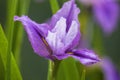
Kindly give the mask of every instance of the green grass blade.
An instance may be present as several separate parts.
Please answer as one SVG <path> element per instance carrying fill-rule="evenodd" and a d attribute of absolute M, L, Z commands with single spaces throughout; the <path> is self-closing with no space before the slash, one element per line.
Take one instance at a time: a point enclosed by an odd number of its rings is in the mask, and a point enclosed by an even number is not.
<path fill-rule="evenodd" d="M 3 30 L 1 24 L 0 26 L 0 54 L 4 64 L 5 67 L 6 65 L 7 59 L 7 55 L 8 43 Z"/>
<path fill-rule="evenodd" d="M 19 66 L 20 66 L 20 54 L 22 42 L 23 36 L 24 31 L 23 33 L 23 27 L 21 23 L 19 22 L 15 22 L 14 32 L 13 39 L 14 42 L 12 48 L 13 46 L 13 53 L 15 56 L 16 61 Z M 26 15 L 28 12 L 30 1 L 31 0 L 18 0 L 17 11 L 16 9 L 17 13 L 16 14 L 17 16 Z"/>
<path fill-rule="evenodd" d="M 3 66 L 4 68 L 3 68 L 4 70 L 3 70 L 4 71 L 2 75 L 4 76 L 6 74 L 7 66 L 6 64 L 7 64 L 7 48 L 8 48 L 8 42 L 7 42 L 7 39 L 5 35 L 3 30 L 0 24 L 0 59 L 2 61 L 0 66 Z M 10 77 L 8 80 L 12 79 L 11 80 L 22 80 L 21 74 L 20 74 L 20 72 L 13 55 L 12 53 L 9 54 L 11 55 L 11 62 L 9 64 L 10 64 L 11 72 L 10 72 L 11 75 L 9 75 Z M 1 79 L 1 77 L 0 77 L 0 80 L 3 80 L 3 79 Z M 2 70 L 0 70 L 1 72 Z M 0 68 L 0 69 L 2 69 Z M 6 78 L 6 77 L 5 78 Z"/>
<path fill-rule="evenodd" d="M 12 53 L 11 54 L 11 80 L 22 80 L 22 77 L 18 67 L 14 57 Z"/>
<path fill-rule="evenodd" d="M 4 80 L 5 78 L 5 67 L 4 67 L 6 64 L 6 58 L 7 54 L 6 56 L 7 50 L 7 48 L 8 44 L 5 36 L 2 29 L 1 24 L 0 26 L 0 80 Z M 3 61 L 4 61 L 4 62 L 3 63 Z"/>
<path fill-rule="evenodd" d="M 10 79 L 11 75 L 11 67 L 10 69 L 11 65 L 10 67 L 11 63 L 11 55 L 12 45 L 13 35 L 14 25 L 13 16 L 15 15 L 17 3 L 18 0 L 9 0 L 5 1 L 7 2 L 7 15 L 6 19 L 7 17 L 6 26 L 6 35 L 8 40 L 8 44 L 7 57 L 7 61 L 6 66 L 7 64 L 6 71 L 6 78 L 5 76 L 6 80 L 10 80 L 11 78 Z"/>

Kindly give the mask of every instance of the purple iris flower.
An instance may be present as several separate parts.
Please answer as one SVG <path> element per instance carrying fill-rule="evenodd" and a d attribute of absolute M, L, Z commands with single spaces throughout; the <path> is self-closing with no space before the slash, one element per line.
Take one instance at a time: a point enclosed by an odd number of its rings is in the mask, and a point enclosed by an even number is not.
<path fill-rule="evenodd" d="M 75 0 L 70 0 L 72 1 L 65 2 L 63 6 L 57 13 L 53 15 L 49 23 L 47 23 L 39 24 L 33 21 L 29 18 L 27 16 L 23 16 L 21 17 L 15 16 L 14 19 L 16 21 L 21 21 L 24 26 L 25 29 L 27 33 L 32 46 L 35 52 L 36 53 L 41 56 L 54 61 L 55 59 L 60 60 L 64 59 L 68 57 L 72 57 L 78 60 L 82 63 L 86 65 L 95 63 L 99 61 L 99 59 L 97 55 L 91 50 L 83 49 L 75 49 L 75 48 L 78 44 L 80 37 L 79 27 L 80 25 L 78 19 L 78 15 L 80 11 L 77 7 L 74 1 Z"/>
<path fill-rule="evenodd" d="M 119 13 L 117 12 L 119 12 L 119 8 L 117 2 L 117 0 L 80 0 L 81 2 L 87 5 L 91 5 L 93 10 L 93 14 L 96 19 L 101 26 L 101 27 L 106 34 L 110 34 L 111 33 L 115 30 L 117 25 L 116 26 L 117 22 Z"/>
<path fill-rule="evenodd" d="M 104 77 L 105 80 L 120 80 L 120 74 L 119 74 L 111 60 L 108 58 L 104 58 L 101 65 L 102 69 L 103 69 Z"/>

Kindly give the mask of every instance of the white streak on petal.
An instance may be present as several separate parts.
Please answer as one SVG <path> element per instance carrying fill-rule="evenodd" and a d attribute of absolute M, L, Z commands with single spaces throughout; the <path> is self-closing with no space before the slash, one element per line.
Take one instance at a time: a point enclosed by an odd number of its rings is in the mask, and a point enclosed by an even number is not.
<path fill-rule="evenodd" d="M 72 42 L 75 38 L 78 32 L 78 25 L 76 21 L 72 21 L 71 27 L 70 28 L 66 36 L 64 41 L 66 42 L 64 42 L 66 47 L 70 45 L 71 45 Z"/>
<path fill-rule="evenodd" d="M 62 54 L 64 51 L 64 45 L 58 37 L 56 32 L 54 33 L 53 33 L 49 31 L 48 34 L 48 36 L 46 38 L 47 41 L 51 48 L 52 48 L 53 52 L 53 53 L 57 55 L 58 54 Z"/>
<path fill-rule="evenodd" d="M 59 21 L 57 22 L 55 26 L 52 30 L 52 32 L 56 32 L 58 37 L 62 40 L 65 36 L 66 32 L 66 19 L 62 17 L 61 17 Z"/>

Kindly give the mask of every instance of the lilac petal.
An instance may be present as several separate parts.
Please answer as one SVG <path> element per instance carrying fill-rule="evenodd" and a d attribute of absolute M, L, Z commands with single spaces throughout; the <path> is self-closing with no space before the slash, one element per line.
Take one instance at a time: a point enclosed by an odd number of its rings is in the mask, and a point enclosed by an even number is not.
<path fill-rule="evenodd" d="M 115 30 L 117 21 L 118 19 L 118 5 L 115 1 L 117 0 L 105 0 L 103 1 L 102 1 L 99 3 L 94 4 L 93 7 L 94 16 L 96 17 L 102 28 L 106 34 L 110 34 L 111 33 Z"/>
<path fill-rule="evenodd" d="M 72 23 L 68 32 L 66 35 L 64 42 L 65 46 L 66 47 L 70 48 L 75 46 L 78 42 L 80 38 L 79 32 L 79 28 L 77 22 L 76 21 L 72 21 Z"/>
<path fill-rule="evenodd" d="M 47 34 L 46 40 L 52 49 L 53 50 L 53 54 L 57 54 L 56 55 L 60 54 L 64 54 L 65 48 L 64 47 L 64 43 L 62 42 L 64 37 L 65 37 L 66 31 L 66 19 L 62 17 L 61 17 L 59 21 L 57 22 L 55 26 L 52 30 L 48 32 L 48 36 Z M 61 26 L 62 26 L 62 27 L 61 28 Z"/>
<path fill-rule="evenodd" d="M 66 18 L 66 27 L 67 25 L 66 31 L 68 32 L 70 27 L 72 23 L 72 21 L 76 21 L 78 26 L 79 27 L 80 25 L 78 19 L 78 15 L 80 11 L 79 8 L 78 9 L 74 1 L 75 0 L 70 0 L 72 1 L 69 1 L 65 3 L 64 4 L 60 10 L 54 15 L 53 16 L 49 25 L 50 25 L 51 29 L 53 29 L 60 18 L 62 17 Z M 74 39 L 69 47 L 69 49 L 74 48 L 79 41 L 80 36 L 80 32 L 79 32 L 76 34 L 76 38 L 75 36 Z M 61 27 L 63 27 L 62 25 Z M 77 29 L 79 30 L 79 28 Z M 73 30 L 72 32 L 74 32 Z"/>
<path fill-rule="evenodd" d="M 80 61 L 81 63 L 85 65 L 89 65 L 100 61 L 100 60 L 96 54 L 92 51 L 90 50 L 85 49 L 83 50 L 74 50 L 72 51 L 73 53 L 71 56 L 76 59 Z"/>
<path fill-rule="evenodd" d="M 59 54 L 64 54 L 64 45 L 61 41 L 60 38 L 57 37 L 57 33 L 53 33 L 49 31 L 48 33 L 48 37 L 47 35 L 46 40 L 50 46 L 53 52 L 52 54 L 58 55 Z"/>
<path fill-rule="evenodd" d="M 52 55 L 59 60 L 62 60 L 67 58 L 71 56 L 70 55 L 65 53 L 63 54 L 58 55 L 60 54 L 57 55 Z"/>
<path fill-rule="evenodd" d="M 29 17 L 25 16 L 17 17 L 19 16 L 14 16 L 14 20 L 17 21 L 21 21 L 23 25 L 27 26 L 27 27 L 31 26 L 40 33 L 41 36 L 46 37 L 47 33 L 49 29 L 49 25 L 45 24 L 38 24 L 30 19 Z"/>
<path fill-rule="evenodd" d="M 23 16 L 21 17 L 15 16 L 14 19 L 15 21 L 19 21 L 23 23 L 21 24 L 23 24 L 26 31 L 28 35 L 29 39 L 29 41 L 30 41 L 33 48 L 35 52 L 36 53 L 41 56 L 46 57 L 50 56 L 49 55 L 49 53 L 45 45 L 45 43 L 44 45 L 42 38 L 43 40 L 44 35 L 46 35 L 47 31 L 45 31 L 43 33 L 43 26 L 34 22 L 35 21 L 30 20 L 27 16 Z M 44 25 L 44 30 L 46 28 L 46 30 L 48 29 L 46 27 L 48 27 Z"/>
<path fill-rule="evenodd" d="M 108 58 L 104 58 L 102 62 L 101 67 L 102 67 L 105 78 L 105 80 L 120 80 L 120 76 L 115 67 L 111 60 Z"/>
<path fill-rule="evenodd" d="M 70 0 L 72 1 L 69 1 L 65 3 L 64 4 L 60 10 L 54 15 L 53 16 L 50 23 L 51 29 L 55 26 L 57 21 L 62 17 L 66 18 L 67 22 L 67 32 L 73 20 L 75 20 L 78 24 L 79 26 L 78 15 L 80 11 L 78 7 L 77 9 L 75 2 L 74 4 L 74 0 Z"/>
<path fill-rule="evenodd" d="M 56 32 L 58 37 L 59 37 L 62 41 L 66 34 L 66 19 L 62 17 L 61 17 L 59 21 L 58 20 L 55 26 L 52 30 L 52 32 Z"/>

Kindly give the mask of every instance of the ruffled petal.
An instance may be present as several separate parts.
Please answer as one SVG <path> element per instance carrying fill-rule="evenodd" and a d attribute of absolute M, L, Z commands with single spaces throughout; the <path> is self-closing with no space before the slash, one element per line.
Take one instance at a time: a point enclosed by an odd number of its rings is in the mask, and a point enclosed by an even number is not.
<path fill-rule="evenodd" d="M 23 16 L 21 17 L 15 16 L 14 19 L 15 21 L 19 21 L 22 22 L 23 26 L 24 24 L 25 31 L 26 31 L 29 38 L 29 40 L 36 54 L 37 53 L 39 55 L 47 58 L 49 55 L 49 53 L 45 45 L 45 43 L 43 43 L 43 39 L 44 37 L 47 33 L 47 27 L 49 27 L 44 24 L 41 25 L 36 23 L 28 18 L 27 16 Z"/>
<path fill-rule="evenodd" d="M 55 14 L 53 16 L 51 20 L 50 25 L 51 29 L 55 26 L 57 21 L 62 17 L 66 18 L 67 24 L 67 32 L 73 20 L 75 20 L 79 25 L 78 16 L 78 15 L 80 11 L 78 7 L 77 9 L 76 3 L 75 5 L 74 0 L 70 0 L 70 1 L 64 3 L 64 4 L 60 10 Z"/>
<path fill-rule="evenodd" d="M 118 12 L 119 10 L 118 5 L 115 1 L 117 0 L 105 0 L 103 1 L 102 1 L 98 3 L 93 4 L 93 10 L 95 18 L 97 18 L 97 19 L 103 30 L 106 34 L 110 34 L 111 33 L 115 30 L 118 18 L 118 14 L 119 16 Z"/>
<path fill-rule="evenodd" d="M 71 51 L 74 53 L 70 55 L 72 56 L 72 57 L 80 61 L 82 64 L 87 65 L 93 64 L 100 61 L 100 60 L 96 54 L 94 52 L 90 50 L 85 49 L 83 50 L 75 50 Z"/>

